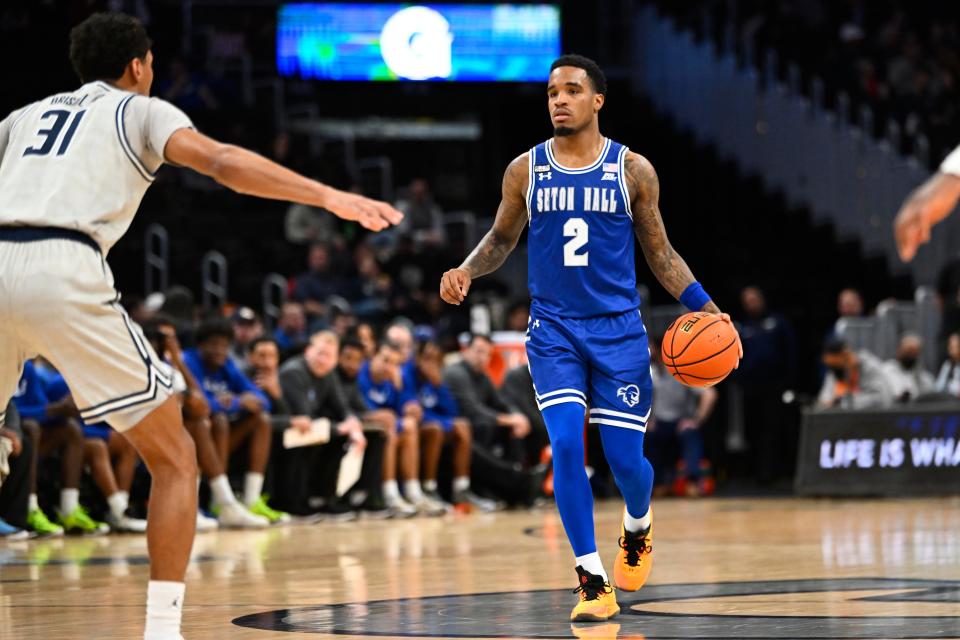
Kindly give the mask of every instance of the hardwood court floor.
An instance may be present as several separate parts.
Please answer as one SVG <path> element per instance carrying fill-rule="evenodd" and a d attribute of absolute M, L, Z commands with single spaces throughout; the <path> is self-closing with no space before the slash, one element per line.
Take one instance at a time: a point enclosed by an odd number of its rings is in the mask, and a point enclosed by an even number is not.
<path fill-rule="evenodd" d="M 571 625 L 565 620 L 574 601 L 572 559 L 555 509 L 427 519 L 288 526 L 261 532 L 217 532 L 198 536 L 188 580 L 185 639 L 249 639 L 316 638 L 329 633 L 390 637 L 778 638 L 960 638 L 960 498 L 951 499 L 846 501 L 786 499 L 660 501 L 655 504 L 655 565 L 650 584 L 637 594 L 618 593 L 623 612 L 613 625 Z M 141 633 L 147 571 L 145 538 L 132 536 L 0 543 L 0 639 L 138 638 Z M 619 503 L 598 504 L 597 527 L 601 553 L 610 571 L 618 533 Z"/>

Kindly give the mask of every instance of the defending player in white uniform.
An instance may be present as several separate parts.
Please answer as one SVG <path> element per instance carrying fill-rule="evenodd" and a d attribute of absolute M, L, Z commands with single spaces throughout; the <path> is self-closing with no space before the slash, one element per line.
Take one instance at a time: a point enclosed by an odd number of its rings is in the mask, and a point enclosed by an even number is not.
<path fill-rule="evenodd" d="M 0 408 L 5 407 L 16 388 L 24 361 L 40 354 L 52 362 L 64 376 L 85 421 L 104 420 L 131 440 L 153 475 L 148 534 L 151 568 L 145 635 L 147 639 L 179 640 L 185 573 L 194 534 L 197 471 L 194 447 L 182 424 L 179 406 L 170 393 L 172 379 L 138 328 L 120 307 L 105 254 L 129 227 L 144 194 L 164 161 L 189 167 L 238 192 L 318 206 L 375 231 L 399 222 L 403 216 L 389 205 L 339 191 L 303 177 L 249 151 L 217 142 L 195 131 L 188 117 L 173 105 L 148 96 L 153 78 L 151 44 L 142 25 L 129 15 L 95 14 L 71 31 L 70 59 L 84 84 L 76 91 L 50 96 L 16 111 L 0 122 Z"/>

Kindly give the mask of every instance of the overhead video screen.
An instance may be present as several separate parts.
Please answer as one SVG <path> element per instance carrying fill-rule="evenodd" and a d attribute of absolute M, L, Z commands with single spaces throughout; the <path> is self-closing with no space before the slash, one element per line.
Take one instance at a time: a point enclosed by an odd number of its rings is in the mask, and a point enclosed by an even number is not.
<path fill-rule="evenodd" d="M 331 3 L 283 4 L 279 10 L 277 40 L 277 69 L 282 76 L 334 80 L 369 81 L 545 81 L 552 61 L 560 55 L 560 10 L 558 5 L 488 5 L 448 4 L 436 5 Z"/>

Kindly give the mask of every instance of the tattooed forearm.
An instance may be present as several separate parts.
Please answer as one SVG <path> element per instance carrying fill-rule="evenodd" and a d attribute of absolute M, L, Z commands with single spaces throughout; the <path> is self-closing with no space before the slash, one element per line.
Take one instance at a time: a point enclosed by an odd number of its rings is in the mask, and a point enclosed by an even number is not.
<path fill-rule="evenodd" d="M 502 237 L 497 234 L 496 226 L 483 237 L 480 242 L 459 267 L 465 270 L 474 278 L 491 273 L 502 265 L 517 243 L 517 238 Z"/>
<path fill-rule="evenodd" d="M 504 175 L 502 186 L 502 198 L 493 227 L 483 238 L 459 268 L 466 270 L 474 278 L 493 272 L 502 265 L 517 243 L 527 221 L 526 194 L 528 183 L 528 154 L 523 154 L 510 163 Z"/>
<path fill-rule="evenodd" d="M 659 209 L 659 182 L 655 170 L 647 160 L 638 154 L 630 153 L 625 160 L 625 172 L 632 196 L 631 201 L 634 223 L 634 229 L 648 264 L 662 286 L 673 296 L 678 299 L 688 285 L 695 281 L 693 274 L 683 259 L 674 249 L 668 240 Z M 716 305 L 710 303 L 703 309 L 709 311 L 707 307 Z"/>

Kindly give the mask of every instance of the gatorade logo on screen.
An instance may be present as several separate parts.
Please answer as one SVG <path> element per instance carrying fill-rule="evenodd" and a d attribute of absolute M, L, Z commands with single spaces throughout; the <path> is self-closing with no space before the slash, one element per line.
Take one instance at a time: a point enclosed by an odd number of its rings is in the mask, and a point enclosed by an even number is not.
<path fill-rule="evenodd" d="M 401 78 L 412 80 L 424 80 L 432 78 L 449 78 L 452 72 L 452 49 L 453 35 L 450 31 L 450 25 L 446 18 L 436 10 L 420 6 L 413 6 L 401 10 L 391 16 L 384 25 L 380 39 L 381 56 L 391 71 Z"/>

